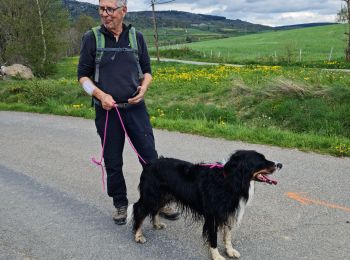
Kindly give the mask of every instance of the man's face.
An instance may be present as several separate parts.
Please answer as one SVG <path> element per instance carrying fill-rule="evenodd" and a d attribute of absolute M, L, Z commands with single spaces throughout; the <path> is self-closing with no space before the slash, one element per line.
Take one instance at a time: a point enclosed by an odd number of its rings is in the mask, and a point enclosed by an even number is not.
<path fill-rule="evenodd" d="M 117 1 L 115 0 L 100 0 L 99 3 L 99 13 L 103 24 L 108 30 L 112 31 L 118 28 L 123 21 L 124 17 L 125 16 L 127 11 L 127 7 L 124 6 L 120 7 L 117 6 Z"/>

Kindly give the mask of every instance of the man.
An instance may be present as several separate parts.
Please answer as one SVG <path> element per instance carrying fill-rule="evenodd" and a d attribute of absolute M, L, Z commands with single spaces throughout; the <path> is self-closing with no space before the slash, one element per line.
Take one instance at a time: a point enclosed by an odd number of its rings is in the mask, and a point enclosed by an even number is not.
<path fill-rule="evenodd" d="M 83 36 L 78 71 L 78 80 L 88 94 L 92 95 L 94 100 L 96 117 L 95 124 L 102 143 L 104 139 L 104 129 L 107 109 L 109 113 L 108 126 L 104 151 L 104 160 L 107 173 L 107 191 L 109 196 L 113 198 L 114 209 L 113 218 L 116 224 L 122 225 L 126 223 L 128 199 L 125 181 L 122 170 L 123 160 L 122 156 L 125 139 L 125 135 L 114 107 L 117 106 L 119 110 L 128 134 L 134 146 L 143 159 L 148 162 L 158 157 L 155 147 L 154 136 L 144 100 L 144 96 L 152 81 L 150 61 L 145 41 L 141 33 L 136 32 L 137 48 L 137 55 L 131 51 L 131 44 L 129 38 L 129 31 L 132 25 L 126 26 L 123 21 L 127 11 L 127 0 L 99 0 L 99 12 L 102 24 L 98 32 L 103 34 L 105 41 L 105 49 L 101 59 L 96 66 L 96 39 L 93 31 L 89 31 Z M 169 219 L 177 219 L 179 214 L 167 206 L 161 210 L 160 215 Z M 145 166 L 141 159 L 140 163 Z"/>

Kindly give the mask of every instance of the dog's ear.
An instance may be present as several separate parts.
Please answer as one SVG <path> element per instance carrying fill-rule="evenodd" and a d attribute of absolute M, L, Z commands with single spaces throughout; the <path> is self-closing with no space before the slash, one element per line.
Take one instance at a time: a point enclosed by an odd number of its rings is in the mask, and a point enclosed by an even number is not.
<path fill-rule="evenodd" d="M 239 151 L 238 151 L 231 155 L 229 159 L 224 166 L 224 171 L 228 174 L 232 172 L 236 171 L 237 168 L 240 167 L 240 163 L 242 162 L 242 157 Z"/>
<path fill-rule="evenodd" d="M 224 167 L 224 171 L 226 175 L 226 182 L 229 187 L 231 187 L 232 191 L 239 194 L 240 192 L 247 199 L 249 195 L 250 180 L 251 180 L 250 174 L 251 170 L 244 156 L 236 156 L 232 155 L 230 159 L 225 165 Z"/>
<path fill-rule="evenodd" d="M 224 167 L 224 171 L 228 174 L 233 174 L 237 175 L 242 174 L 248 172 L 249 172 L 249 167 L 245 160 L 230 160 L 230 161 L 226 163 Z"/>
<path fill-rule="evenodd" d="M 238 161 L 232 158 L 232 155 L 229 161 L 225 163 L 224 167 L 224 171 L 228 174 L 234 171 L 238 166 Z"/>
<path fill-rule="evenodd" d="M 241 151 L 237 151 L 236 153 L 232 154 L 228 162 L 225 164 L 224 169 L 225 172 L 228 176 L 231 175 L 239 177 L 243 182 L 250 179 L 249 172 L 250 174 L 251 170 L 246 158 L 245 153 Z"/>

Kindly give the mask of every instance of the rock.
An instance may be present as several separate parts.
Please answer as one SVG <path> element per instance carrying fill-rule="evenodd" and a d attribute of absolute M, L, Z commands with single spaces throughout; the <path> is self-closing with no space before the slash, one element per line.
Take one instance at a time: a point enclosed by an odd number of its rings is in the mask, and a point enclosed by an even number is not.
<path fill-rule="evenodd" d="M 32 73 L 31 69 L 23 65 L 19 64 L 14 64 L 10 66 L 1 66 L 1 73 L 3 76 L 18 77 L 22 79 L 33 79 L 34 77 L 33 73 Z"/>

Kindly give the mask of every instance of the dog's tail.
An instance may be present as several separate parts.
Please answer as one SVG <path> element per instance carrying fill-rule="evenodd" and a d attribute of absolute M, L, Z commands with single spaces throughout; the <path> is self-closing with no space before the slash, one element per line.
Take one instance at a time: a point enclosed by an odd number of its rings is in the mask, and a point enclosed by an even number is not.
<path fill-rule="evenodd" d="M 127 216 L 126 223 L 128 224 L 133 218 L 133 209 L 134 203 L 130 204 L 129 203 L 127 210 Z"/>

